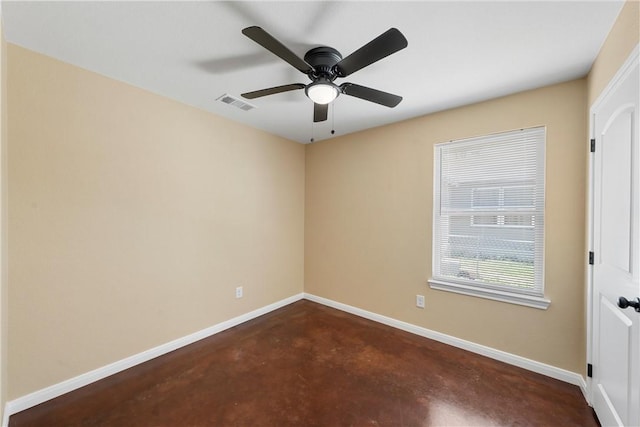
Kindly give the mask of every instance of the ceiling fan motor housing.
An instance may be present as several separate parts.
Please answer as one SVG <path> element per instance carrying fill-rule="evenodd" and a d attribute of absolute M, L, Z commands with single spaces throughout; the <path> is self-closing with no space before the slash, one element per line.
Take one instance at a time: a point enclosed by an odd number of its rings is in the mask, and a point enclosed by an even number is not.
<path fill-rule="evenodd" d="M 310 78 L 315 81 L 319 78 L 324 78 L 328 80 L 333 81 L 337 76 L 334 70 L 334 65 L 342 60 L 342 56 L 339 51 L 333 48 L 325 46 L 321 46 L 312 49 L 307 52 L 304 57 L 305 62 L 312 66 L 313 70 L 310 74 Z"/>

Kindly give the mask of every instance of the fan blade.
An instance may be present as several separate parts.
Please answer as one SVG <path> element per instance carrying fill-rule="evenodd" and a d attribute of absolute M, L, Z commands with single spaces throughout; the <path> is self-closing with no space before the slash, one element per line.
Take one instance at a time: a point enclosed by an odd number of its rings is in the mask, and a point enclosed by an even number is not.
<path fill-rule="evenodd" d="M 251 26 L 242 30 L 242 33 L 249 38 L 274 54 L 282 59 L 303 73 L 307 74 L 313 71 L 313 67 L 306 62 L 277 40 L 260 27 L 256 26 Z"/>
<path fill-rule="evenodd" d="M 254 91 L 250 92 L 241 94 L 241 96 L 248 99 L 252 99 L 274 94 L 295 90 L 306 88 L 304 84 L 290 84 Z"/>
<path fill-rule="evenodd" d="M 401 32 L 395 28 L 390 29 L 337 63 L 333 68 L 339 77 L 345 77 L 363 68 L 388 56 L 408 46 L 408 42 Z"/>
<path fill-rule="evenodd" d="M 342 93 L 382 105 L 392 108 L 396 106 L 404 99 L 400 96 L 388 93 L 367 87 L 349 83 L 344 83 L 340 86 Z"/>
<path fill-rule="evenodd" d="M 316 122 L 326 121 L 328 116 L 328 104 L 320 104 L 314 103 L 314 117 L 313 121 Z"/>

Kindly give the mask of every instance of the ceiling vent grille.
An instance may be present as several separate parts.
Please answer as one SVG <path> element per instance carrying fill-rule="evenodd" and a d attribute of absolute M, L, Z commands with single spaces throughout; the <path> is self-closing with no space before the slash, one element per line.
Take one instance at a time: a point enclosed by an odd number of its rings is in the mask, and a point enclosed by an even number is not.
<path fill-rule="evenodd" d="M 253 105 L 239 99 L 233 96 L 226 94 L 224 94 L 219 97 L 216 100 L 221 102 L 235 107 L 240 109 L 244 111 L 248 111 L 257 108 Z"/>

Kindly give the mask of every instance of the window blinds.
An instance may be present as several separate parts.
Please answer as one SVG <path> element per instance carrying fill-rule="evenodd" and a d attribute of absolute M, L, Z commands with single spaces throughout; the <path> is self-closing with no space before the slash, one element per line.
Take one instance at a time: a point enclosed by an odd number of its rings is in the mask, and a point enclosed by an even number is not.
<path fill-rule="evenodd" d="M 438 280 L 537 296 L 543 295 L 544 182 L 544 161 L 545 127 L 537 127 L 439 144 L 435 146 L 434 241 L 433 277 Z"/>

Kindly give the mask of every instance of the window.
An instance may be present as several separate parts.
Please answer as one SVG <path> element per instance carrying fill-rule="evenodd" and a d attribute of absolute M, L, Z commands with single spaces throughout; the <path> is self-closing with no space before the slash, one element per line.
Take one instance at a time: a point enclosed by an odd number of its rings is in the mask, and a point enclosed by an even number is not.
<path fill-rule="evenodd" d="M 471 203 L 472 209 L 480 211 L 481 210 L 493 209 L 497 215 L 471 215 L 471 225 L 489 227 L 533 227 L 535 222 L 535 215 L 506 215 L 500 214 L 500 211 L 509 210 L 509 208 L 522 208 L 526 207 L 531 208 L 535 208 L 534 185 L 520 186 L 512 185 L 500 187 L 482 187 L 479 183 L 471 189 Z"/>
<path fill-rule="evenodd" d="M 445 290 L 546 309 L 550 302 L 544 298 L 543 271 L 544 209 L 544 163 L 545 127 L 537 127 L 439 144 L 435 146 L 434 188 L 433 273 L 429 283 L 432 288 Z"/>
<path fill-rule="evenodd" d="M 499 213 L 500 208 L 520 208 L 524 207 L 535 208 L 534 188 L 533 184 L 527 186 L 514 186 L 492 187 L 485 188 L 481 187 L 476 187 L 472 188 L 472 208 L 478 210 L 485 208 L 494 208 L 495 213 Z M 490 216 L 482 215 L 471 215 L 471 224 L 477 226 L 521 227 L 533 227 L 535 222 L 535 215 L 504 215 L 499 214 Z"/>

